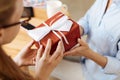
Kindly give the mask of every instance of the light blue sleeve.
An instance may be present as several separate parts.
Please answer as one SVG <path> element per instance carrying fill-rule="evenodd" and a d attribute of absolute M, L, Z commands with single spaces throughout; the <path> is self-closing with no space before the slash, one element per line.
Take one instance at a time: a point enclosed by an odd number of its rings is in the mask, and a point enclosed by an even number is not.
<path fill-rule="evenodd" d="M 104 72 L 110 74 L 118 74 L 116 75 L 120 74 L 120 40 L 118 43 L 118 50 L 117 54 L 115 58 L 114 57 L 106 56 L 108 60 L 108 61 L 104 69 Z"/>
<path fill-rule="evenodd" d="M 83 27 L 84 31 L 84 34 L 87 34 L 88 33 L 90 28 L 89 23 L 90 17 L 92 13 L 92 10 L 93 12 L 96 7 L 96 5 L 99 5 L 99 0 L 95 0 L 94 4 L 92 5 L 83 17 L 78 20 L 78 24 Z"/>
<path fill-rule="evenodd" d="M 89 30 L 89 20 L 90 12 L 90 8 L 85 15 L 85 16 L 81 18 L 78 22 L 79 25 L 81 25 L 79 26 L 83 28 L 84 32 L 84 34 L 87 34 Z"/>

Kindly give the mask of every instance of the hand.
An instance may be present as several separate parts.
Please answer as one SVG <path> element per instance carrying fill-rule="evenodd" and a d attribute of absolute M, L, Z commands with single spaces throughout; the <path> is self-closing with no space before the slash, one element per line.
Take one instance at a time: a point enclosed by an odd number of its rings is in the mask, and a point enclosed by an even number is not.
<path fill-rule="evenodd" d="M 48 78 L 50 74 L 53 70 L 58 64 L 59 62 L 60 64 L 60 60 L 61 61 L 63 57 L 64 47 L 62 41 L 59 42 L 56 50 L 53 54 L 54 55 L 50 55 L 51 45 L 52 43 L 50 39 L 49 39 L 47 43 L 47 45 L 43 53 L 42 46 L 40 46 L 40 48 L 37 53 L 36 60 L 35 70 L 36 68 L 35 72 L 36 70 L 36 78 L 39 80 L 48 80 Z"/>
<path fill-rule="evenodd" d="M 104 68 L 107 63 L 107 58 L 104 56 L 100 55 L 100 53 L 95 52 L 91 49 L 89 48 L 88 44 L 83 41 L 80 39 L 78 39 L 78 44 L 79 42 L 80 46 L 73 49 L 63 54 L 67 55 L 78 56 L 83 56 L 94 61 L 95 62 L 99 65 Z"/>
<path fill-rule="evenodd" d="M 68 55 L 75 56 L 86 56 L 88 52 L 90 49 L 87 43 L 86 44 L 83 40 L 79 39 L 78 38 L 78 42 L 80 46 L 74 48 L 69 51 L 64 53 L 66 57 Z"/>
<path fill-rule="evenodd" d="M 34 65 L 36 64 L 32 62 L 34 62 L 35 55 L 36 57 L 37 49 L 32 49 L 30 48 L 34 45 L 34 41 L 31 41 L 28 45 L 23 48 L 14 59 L 14 60 L 17 64 L 17 65 L 21 67 L 21 66 L 25 66 Z"/>

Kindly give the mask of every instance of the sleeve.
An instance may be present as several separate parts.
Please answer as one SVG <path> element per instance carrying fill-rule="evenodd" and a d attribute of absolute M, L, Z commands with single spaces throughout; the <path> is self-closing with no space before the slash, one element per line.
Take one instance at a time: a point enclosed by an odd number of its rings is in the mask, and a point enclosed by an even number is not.
<path fill-rule="evenodd" d="M 108 61 L 104 69 L 104 72 L 110 74 L 118 74 L 116 75 L 120 74 L 120 40 L 118 43 L 118 51 L 116 57 L 114 57 L 106 56 L 108 60 Z"/>
<path fill-rule="evenodd" d="M 84 31 L 84 35 L 88 33 L 89 29 L 89 22 L 90 10 L 88 10 L 84 17 L 81 18 L 78 22 L 78 24 L 82 27 Z"/>
<path fill-rule="evenodd" d="M 88 33 L 90 28 L 88 27 L 90 27 L 89 24 L 90 17 L 92 13 L 93 13 L 95 8 L 97 8 L 95 7 L 99 5 L 97 4 L 99 4 L 101 0 L 95 0 L 94 4 L 90 7 L 84 16 L 78 20 L 78 24 L 82 27 L 84 31 L 83 30 L 84 34 L 84 35 Z"/>
<path fill-rule="evenodd" d="M 94 9 L 95 7 L 96 9 L 96 5 L 99 4 L 99 0 L 95 0 L 94 4 L 93 4 L 83 17 L 78 20 L 78 24 L 82 27 L 84 31 L 83 30 L 84 34 L 84 35 L 88 33 L 89 31 L 89 22 L 90 16 L 92 12 Z"/>

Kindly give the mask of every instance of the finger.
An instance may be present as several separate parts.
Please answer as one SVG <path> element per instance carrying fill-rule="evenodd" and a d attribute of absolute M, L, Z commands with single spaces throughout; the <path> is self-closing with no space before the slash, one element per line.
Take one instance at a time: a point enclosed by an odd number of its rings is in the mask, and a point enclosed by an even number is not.
<path fill-rule="evenodd" d="M 71 54 L 71 51 L 68 51 L 64 53 L 64 56 L 67 56 Z"/>
<path fill-rule="evenodd" d="M 51 57 L 51 61 L 56 60 L 56 59 L 59 55 L 63 54 L 64 50 L 64 47 L 62 41 L 59 41 L 58 45 L 56 49 L 56 50 Z"/>
<path fill-rule="evenodd" d="M 60 62 L 63 58 L 64 54 L 62 53 L 57 57 L 56 62 L 59 63 L 60 63 Z"/>
<path fill-rule="evenodd" d="M 50 54 L 52 41 L 50 40 L 52 39 L 48 39 L 47 44 L 45 50 L 43 54 L 43 58 L 48 58 Z"/>
<path fill-rule="evenodd" d="M 44 46 L 40 45 L 40 47 L 37 52 L 36 58 L 37 62 L 41 57 L 42 53 L 42 47 Z"/>
<path fill-rule="evenodd" d="M 75 52 L 76 54 L 78 50 L 77 49 L 79 48 L 74 48 L 76 49 L 73 49 L 64 53 L 65 56 L 69 55 L 73 56 L 71 55 L 75 55 Z"/>
<path fill-rule="evenodd" d="M 70 49 L 71 50 L 76 48 L 80 46 L 79 42 L 78 44 L 77 44 Z"/>
<path fill-rule="evenodd" d="M 86 43 L 81 39 L 79 37 L 78 42 L 79 44 L 83 46 L 86 46 L 88 44 Z"/>

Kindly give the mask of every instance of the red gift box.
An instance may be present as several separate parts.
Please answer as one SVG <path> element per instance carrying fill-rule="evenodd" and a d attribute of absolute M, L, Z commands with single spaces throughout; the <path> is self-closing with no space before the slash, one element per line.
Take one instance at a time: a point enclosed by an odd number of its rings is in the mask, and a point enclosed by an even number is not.
<path fill-rule="evenodd" d="M 54 31 L 55 32 L 60 36 L 61 36 L 62 39 L 64 44 L 65 50 L 66 51 L 70 50 L 71 48 L 77 44 L 77 39 L 80 38 L 80 32 L 79 27 L 80 27 L 76 22 L 71 19 L 67 19 L 71 21 L 72 21 L 72 25 L 71 26 L 70 31 L 66 32 L 68 31 L 59 31 L 62 32 L 63 33 L 69 43 L 68 45 L 65 40 L 61 34 L 59 33 L 60 32 L 55 30 Z M 48 39 L 51 39 L 52 41 L 52 45 L 51 54 L 55 51 L 58 43 L 60 39 L 60 38 L 57 37 L 53 32 L 53 31 L 51 31 L 49 33 L 40 40 L 40 44 L 42 44 L 45 49 L 47 42 Z M 60 12 L 59 12 L 52 17 L 45 21 L 45 23 L 49 26 L 50 26 L 59 19 L 63 16 L 66 16 Z M 45 24 L 41 24 L 36 28 L 40 28 L 45 26 Z M 37 42 L 36 46 L 37 46 L 38 47 L 40 46 L 38 46 L 37 45 L 39 44 Z M 60 21 L 59 23 L 61 23 Z"/>

